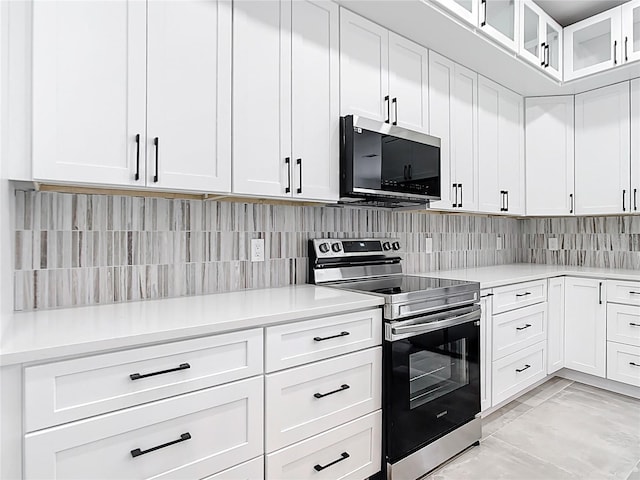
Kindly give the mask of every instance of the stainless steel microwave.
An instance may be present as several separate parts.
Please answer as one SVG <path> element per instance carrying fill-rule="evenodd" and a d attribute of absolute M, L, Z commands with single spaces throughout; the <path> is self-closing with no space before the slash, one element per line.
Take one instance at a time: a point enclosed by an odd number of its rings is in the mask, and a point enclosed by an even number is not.
<path fill-rule="evenodd" d="M 381 122 L 353 115 L 341 117 L 340 185 L 342 202 L 367 201 L 402 204 L 425 203 L 441 199 L 441 169 L 440 138 L 402 128 L 385 122 Z"/>

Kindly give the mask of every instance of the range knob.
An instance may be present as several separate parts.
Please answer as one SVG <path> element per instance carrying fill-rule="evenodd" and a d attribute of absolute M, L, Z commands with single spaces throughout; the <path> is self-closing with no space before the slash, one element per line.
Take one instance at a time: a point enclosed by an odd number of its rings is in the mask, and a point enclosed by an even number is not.
<path fill-rule="evenodd" d="M 331 247 L 334 252 L 340 252 L 342 249 L 341 244 L 339 243 L 333 243 Z"/>
<path fill-rule="evenodd" d="M 391 249 L 391 243 L 389 242 L 384 242 L 383 245 L 382 244 L 384 250 L 387 251 Z"/>
<path fill-rule="evenodd" d="M 392 246 L 393 250 L 399 250 L 400 248 L 400 243 L 396 241 L 397 242 L 393 242 Z"/>
<path fill-rule="evenodd" d="M 322 243 L 319 245 L 319 249 L 321 253 L 327 253 L 330 249 L 329 244 L 325 242 L 326 243 Z"/>

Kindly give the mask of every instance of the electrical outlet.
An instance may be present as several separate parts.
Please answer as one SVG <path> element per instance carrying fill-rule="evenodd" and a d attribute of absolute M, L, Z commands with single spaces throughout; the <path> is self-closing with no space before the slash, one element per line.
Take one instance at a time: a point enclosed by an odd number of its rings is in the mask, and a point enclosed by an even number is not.
<path fill-rule="evenodd" d="M 429 237 L 426 237 L 425 240 L 425 251 L 428 255 L 429 254 L 433 252 L 433 239 Z"/>
<path fill-rule="evenodd" d="M 251 239 L 251 262 L 264 262 L 265 256 L 264 239 Z"/>
<path fill-rule="evenodd" d="M 559 250 L 559 239 L 555 237 L 551 238 L 549 238 L 549 244 L 548 246 L 549 250 Z"/>
<path fill-rule="evenodd" d="M 502 235 L 498 235 L 497 240 L 497 250 L 502 250 L 504 247 L 504 241 Z"/>

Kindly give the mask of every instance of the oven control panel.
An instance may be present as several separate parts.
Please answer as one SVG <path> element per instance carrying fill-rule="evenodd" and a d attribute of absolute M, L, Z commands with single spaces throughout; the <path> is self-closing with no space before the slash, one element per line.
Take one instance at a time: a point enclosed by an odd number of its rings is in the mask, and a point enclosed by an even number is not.
<path fill-rule="evenodd" d="M 324 258 L 380 255 L 389 256 L 397 256 L 401 250 L 401 242 L 397 239 L 313 239 L 312 244 L 317 258 Z"/>

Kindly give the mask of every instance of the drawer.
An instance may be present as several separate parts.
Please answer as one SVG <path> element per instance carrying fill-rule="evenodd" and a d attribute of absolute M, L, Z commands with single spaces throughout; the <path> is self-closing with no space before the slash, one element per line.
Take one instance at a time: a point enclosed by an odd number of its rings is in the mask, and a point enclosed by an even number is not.
<path fill-rule="evenodd" d="M 381 408 L 382 358 L 381 346 L 265 376 L 265 402 L 268 413 L 265 426 L 266 451 L 270 452 L 334 427 Z"/>
<path fill-rule="evenodd" d="M 607 378 L 613 380 L 640 387 L 640 347 L 620 344 L 612 342 L 607 342 Z"/>
<path fill-rule="evenodd" d="M 516 394 L 530 385 L 542 379 L 546 376 L 546 352 L 545 343 L 544 341 L 526 348 L 521 351 L 505 357 L 497 361 L 493 362 L 492 375 L 493 382 L 492 395 L 493 404 L 494 406 Z"/>
<path fill-rule="evenodd" d="M 547 280 L 534 281 L 521 283 L 495 288 L 493 290 L 493 313 L 497 314 L 538 303 L 547 301 Z"/>
<path fill-rule="evenodd" d="M 636 306 L 607 303 L 607 340 L 630 345 L 640 346 L 640 309 Z"/>
<path fill-rule="evenodd" d="M 360 480 L 370 477 L 381 470 L 381 456 L 382 414 L 378 411 L 266 456 L 266 479 L 289 480 L 313 479 L 322 480 Z"/>
<path fill-rule="evenodd" d="M 607 301 L 609 302 L 640 306 L 640 282 L 607 280 Z"/>
<path fill-rule="evenodd" d="M 25 417 L 26 431 L 31 431 L 96 415 L 232 381 L 263 373 L 263 343 L 262 328 L 247 331 L 231 333 L 81 358 L 25 368 L 24 374 L 25 388 Z M 140 374 L 140 379 L 131 376 Z"/>
<path fill-rule="evenodd" d="M 202 478 L 258 456 L 263 453 L 263 377 L 248 379 L 175 397 L 77 422 L 32 433 L 26 435 L 24 445 L 24 463 L 25 479 L 184 479 Z"/>
<path fill-rule="evenodd" d="M 492 347 L 493 359 L 496 360 L 503 357 L 517 352 L 528 346 L 532 345 L 546 339 L 547 333 L 547 302 L 542 303 L 519 309 L 493 316 L 493 322 L 492 326 L 493 336 L 493 343 Z"/>
<path fill-rule="evenodd" d="M 363 349 L 381 344 L 382 336 L 382 310 L 378 308 L 365 311 L 300 322 L 266 328 L 266 356 L 265 365 L 267 373 Z"/>
<path fill-rule="evenodd" d="M 264 457 L 260 456 L 252 460 L 230 468 L 221 472 L 205 478 L 204 480 L 264 480 Z"/>

